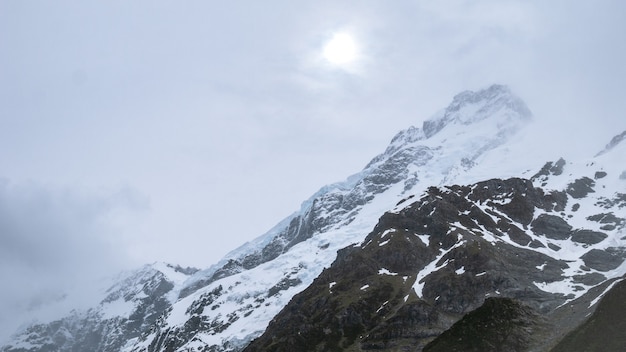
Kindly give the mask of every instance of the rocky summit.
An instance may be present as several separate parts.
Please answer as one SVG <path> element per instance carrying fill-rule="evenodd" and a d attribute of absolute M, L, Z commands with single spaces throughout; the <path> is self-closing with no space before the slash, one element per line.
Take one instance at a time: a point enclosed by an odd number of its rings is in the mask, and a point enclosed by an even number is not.
<path fill-rule="evenodd" d="M 383 153 L 373 158 L 364 169 L 343 181 L 323 187 L 303 203 L 302 207 L 262 236 L 237 248 L 216 264 L 202 270 L 155 263 L 123 276 L 104 294 L 98 306 L 53 320 L 34 323 L 17 332 L 0 352 L 35 351 L 373 351 L 626 351 L 626 344 L 620 334 L 624 313 L 622 280 L 626 272 L 626 163 L 626 132 L 616 136 L 592 158 L 576 160 L 513 159 L 511 142 L 533 118 L 529 108 L 505 86 L 495 85 L 483 90 L 455 95 L 451 104 L 418 127 L 411 127 L 397 134 Z"/>

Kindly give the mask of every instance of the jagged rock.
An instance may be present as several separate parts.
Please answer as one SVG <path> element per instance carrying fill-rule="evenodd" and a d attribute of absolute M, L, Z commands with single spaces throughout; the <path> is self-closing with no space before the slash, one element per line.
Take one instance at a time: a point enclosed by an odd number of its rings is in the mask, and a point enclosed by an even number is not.
<path fill-rule="evenodd" d="M 568 224 L 565 220 L 557 216 L 546 214 L 542 214 L 531 223 L 532 230 L 535 234 L 539 235 L 543 235 L 549 238 L 560 240 L 568 239 L 571 235 L 572 226 Z"/>
<path fill-rule="evenodd" d="M 599 179 L 603 178 L 607 176 L 607 173 L 603 171 L 596 171 L 594 175 L 594 179 Z"/>
<path fill-rule="evenodd" d="M 608 224 L 612 225 L 613 228 L 617 227 L 621 227 L 625 225 L 626 220 L 623 218 L 618 217 L 614 214 L 610 212 L 608 213 L 603 213 L 597 214 L 590 216 L 587 217 L 587 220 L 593 221 L 597 222 L 601 224 Z"/>
<path fill-rule="evenodd" d="M 572 277 L 574 282 L 581 283 L 588 286 L 593 286 L 598 284 L 606 280 L 606 276 L 602 274 L 596 272 L 592 272 L 584 275 L 575 275 Z"/>
<path fill-rule="evenodd" d="M 563 172 L 564 167 L 566 162 L 563 158 L 559 158 L 555 163 L 551 162 L 547 162 L 541 169 L 538 173 L 531 177 L 531 180 L 535 181 L 537 180 L 544 181 L 551 175 L 560 176 Z"/>
<path fill-rule="evenodd" d="M 582 178 L 578 179 L 568 185 L 566 192 L 574 198 L 578 199 L 586 197 L 590 193 L 595 192 L 593 187 L 595 186 L 595 181 L 587 177 Z"/>
<path fill-rule="evenodd" d="M 604 233 L 595 231 L 587 230 L 577 230 L 572 233 L 571 240 L 575 242 L 583 243 L 591 245 L 598 243 L 602 241 L 608 237 L 608 235 Z"/>
<path fill-rule="evenodd" d="M 605 250 L 593 249 L 588 252 L 581 257 L 585 264 L 587 266 L 593 269 L 604 272 L 615 269 L 625 261 L 626 257 L 626 251 L 621 248 L 609 248 Z"/>

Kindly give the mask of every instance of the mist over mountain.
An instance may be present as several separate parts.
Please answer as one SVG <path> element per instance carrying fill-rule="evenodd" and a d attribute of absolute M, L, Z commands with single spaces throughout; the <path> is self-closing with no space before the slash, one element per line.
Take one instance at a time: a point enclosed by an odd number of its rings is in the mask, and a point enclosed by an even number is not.
<path fill-rule="evenodd" d="M 397 351 L 548 351 L 587 323 L 588 316 L 607 314 L 602 297 L 609 294 L 626 273 L 626 165 L 626 131 L 609 141 L 598 141 L 607 146 L 592 158 L 543 160 L 541 153 L 520 158 L 525 143 L 537 143 L 530 138 L 517 140 L 532 120 L 531 109 L 505 85 L 494 85 L 483 90 L 462 92 L 445 108 L 419 126 L 397 132 L 386 149 L 360 171 L 343 181 L 325 186 L 302 203 L 301 208 L 256 239 L 237 248 L 213 266 L 201 270 L 156 262 L 124 275 L 107 290 L 97 306 L 48 321 L 37 322 L 17 332 L 0 351 L 306 351 L 380 350 Z M 243 218 L 261 204 L 245 204 L 240 211 Z"/>

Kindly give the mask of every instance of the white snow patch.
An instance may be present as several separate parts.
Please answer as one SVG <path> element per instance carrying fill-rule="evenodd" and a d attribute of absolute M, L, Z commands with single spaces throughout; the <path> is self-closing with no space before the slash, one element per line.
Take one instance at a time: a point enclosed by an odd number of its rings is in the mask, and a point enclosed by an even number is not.
<path fill-rule="evenodd" d="M 575 290 L 570 278 L 566 277 L 564 280 L 547 283 L 543 282 L 544 283 L 533 282 L 537 287 L 543 291 L 553 293 L 558 293 L 562 294 L 567 297 L 574 297 L 567 300 L 569 301 L 578 297 L 582 295 L 586 291 L 577 291 Z"/>
<path fill-rule="evenodd" d="M 417 237 L 427 246 L 429 245 L 430 237 L 429 235 L 420 235 L 416 234 Z"/>
<path fill-rule="evenodd" d="M 465 273 L 465 270 L 463 265 L 462 267 L 456 270 L 455 269 L 455 273 L 458 275 L 462 275 L 461 274 Z"/>
<path fill-rule="evenodd" d="M 396 229 L 392 228 L 390 229 L 388 229 L 384 231 L 381 235 L 381 239 L 385 237 L 387 234 L 392 233 L 397 231 Z"/>
<path fill-rule="evenodd" d="M 385 305 L 389 303 L 389 301 L 385 301 L 377 310 L 376 313 L 377 313 L 384 308 Z"/>
<path fill-rule="evenodd" d="M 464 244 L 466 241 L 459 241 L 453 246 L 447 250 L 441 252 L 433 261 L 428 264 L 418 273 L 417 278 L 413 286 L 413 288 L 419 298 L 422 298 L 422 293 L 424 286 L 423 279 L 430 274 L 439 270 L 446 265 L 447 265 L 448 261 L 439 266 L 437 264 L 444 256 L 454 249 Z"/>
<path fill-rule="evenodd" d="M 360 289 L 361 290 L 365 290 L 369 288 L 371 286 L 368 284 L 363 285 Z"/>
<path fill-rule="evenodd" d="M 385 268 L 381 268 L 378 272 L 379 275 L 388 275 L 395 276 L 399 274 L 397 273 L 391 272 L 387 269 Z"/>

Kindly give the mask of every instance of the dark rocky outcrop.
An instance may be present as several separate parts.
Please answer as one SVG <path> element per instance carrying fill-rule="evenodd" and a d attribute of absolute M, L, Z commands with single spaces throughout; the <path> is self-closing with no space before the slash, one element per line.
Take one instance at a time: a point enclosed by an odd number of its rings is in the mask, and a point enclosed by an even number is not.
<path fill-rule="evenodd" d="M 593 249 L 583 255 L 581 258 L 584 261 L 585 265 L 593 269 L 604 272 L 615 269 L 625 261 L 626 257 L 626 253 L 624 249 L 620 248 L 609 248 L 605 250 Z"/>
<path fill-rule="evenodd" d="M 566 162 L 563 158 L 559 158 L 556 162 L 548 162 L 542 167 L 540 171 L 531 178 L 531 180 L 545 179 L 551 175 L 557 176 L 562 174 Z"/>
<path fill-rule="evenodd" d="M 491 242 L 487 236 L 516 238 L 519 244 L 523 230 L 518 227 L 533 226 L 545 235 L 559 237 L 570 233 L 571 227 L 558 216 L 545 217 L 538 222 L 532 220 L 535 209 L 550 211 L 563 208 L 566 202 L 560 194 L 544 193 L 525 179 L 494 179 L 471 186 L 452 186 L 444 188 L 430 188 L 422 198 L 398 213 L 386 213 L 361 245 L 343 249 L 331 267 L 325 270 L 308 288 L 298 295 L 273 319 L 265 333 L 247 347 L 244 351 L 367 351 L 371 350 L 402 351 L 419 350 L 460 320 L 470 312 L 478 309 L 475 316 L 485 318 L 485 311 L 499 313 L 504 321 L 497 326 L 506 330 L 521 329 L 510 334 L 510 339 L 497 338 L 495 330 L 490 332 L 494 337 L 483 342 L 493 351 L 506 347 L 513 351 L 524 349 L 532 340 L 531 330 L 542 325 L 536 315 L 551 311 L 566 299 L 539 289 L 533 282 L 551 282 L 559 279 L 567 265 L 546 255 L 502 242 Z M 505 196 L 514 201 L 497 202 Z M 429 347 L 437 352 L 445 347 Z M 484 301 L 491 297 L 505 298 Z M 508 219 L 514 219 L 520 223 L 513 223 Z M 419 274 L 424 270 L 431 270 L 425 274 Z"/>
<path fill-rule="evenodd" d="M 546 214 L 541 214 L 538 218 L 533 221 L 531 225 L 533 232 L 538 235 L 542 235 L 552 239 L 560 240 L 564 240 L 570 237 L 571 235 L 572 226 L 567 223 L 564 219 L 558 216 Z"/>
<path fill-rule="evenodd" d="M 566 192 L 571 196 L 576 199 L 584 198 L 590 193 L 594 192 L 595 181 L 587 177 L 582 178 L 578 179 L 568 185 Z"/>
<path fill-rule="evenodd" d="M 598 243 L 602 241 L 608 237 L 608 235 L 602 232 L 587 230 L 577 230 L 572 233 L 571 240 L 575 242 L 582 243 L 590 245 Z"/>

